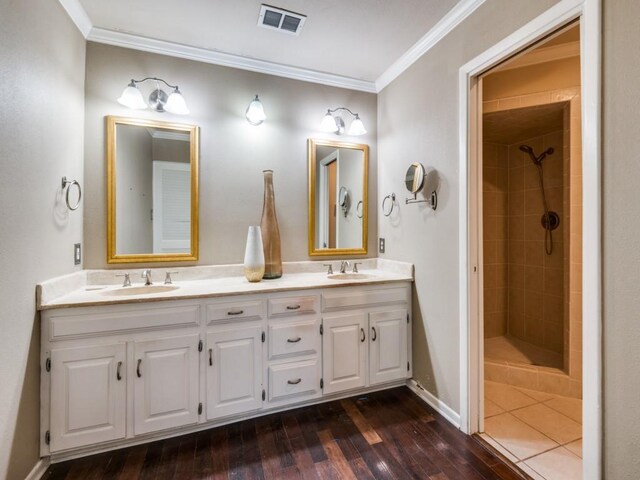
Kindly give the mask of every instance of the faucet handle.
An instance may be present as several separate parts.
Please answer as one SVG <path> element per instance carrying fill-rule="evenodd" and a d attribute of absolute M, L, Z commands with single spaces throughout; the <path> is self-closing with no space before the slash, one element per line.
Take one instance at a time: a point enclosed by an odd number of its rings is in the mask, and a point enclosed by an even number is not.
<path fill-rule="evenodd" d="M 323 265 L 328 267 L 327 275 L 331 275 L 335 272 L 333 272 L 332 264 L 323 264 Z"/>
<path fill-rule="evenodd" d="M 122 274 L 117 274 L 114 276 L 119 277 L 124 277 L 123 285 L 121 286 L 126 287 L 132 286 L 131 285 L 130 275 L 129 273 L 126 273 Z"/>
<path fill-rule="evenodd" d="M 170 285 L 172 284 L 172 280 L 171 275 L 178 274 L 180 273 L 177 271 L 167 271 L 166 274 L 164 282 L 165 285 Z"/>
<path fill-rule="evenodd" d="M 358 273 L 358 265 L 362 265 L 362 262 L 354 262 L 352 272 L 354 273 Z"/>

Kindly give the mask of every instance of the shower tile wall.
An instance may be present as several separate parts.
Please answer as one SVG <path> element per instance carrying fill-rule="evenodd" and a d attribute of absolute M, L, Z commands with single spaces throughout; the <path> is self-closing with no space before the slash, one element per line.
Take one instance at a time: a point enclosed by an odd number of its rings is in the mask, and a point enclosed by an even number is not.
<path fill-rule="evenodd" d="M 564 244 L 563 231 L 566 220 L 564 213 L 563 163 L 563 130 L 542 136 L 524 140 L 508 147 L 508 275 L 509 281 L 508 294 L 509 310 L 507 330 L 509 334 L 538 346 L 562 353 L 564 345 Z M 540 223 L 544 210 L 537 169 L 529 157 L 517 148 L 522 143 L 530 145 L 537 154 L 552 146 L 556 152 L 544 159 L 544 172 L 545 188 L 549 209 L 558 213 L 560 217 L 560 227 L 553 232 L 553 251 L 550 256 L 545 253 L 545 230 Z"/>
<path fill-rule="evenodd" d="M 507 278 L 508 272 L 507 258 L 508 248 L 507 243 L 508 167 L 507 146 L 487 142 L 483 143 L 483 221 L 484 241 L 483 245 L 484 265 L 484 304 L 485 320 L 484 337 L 489 338 L 507 334 L 508 312 Z"/>

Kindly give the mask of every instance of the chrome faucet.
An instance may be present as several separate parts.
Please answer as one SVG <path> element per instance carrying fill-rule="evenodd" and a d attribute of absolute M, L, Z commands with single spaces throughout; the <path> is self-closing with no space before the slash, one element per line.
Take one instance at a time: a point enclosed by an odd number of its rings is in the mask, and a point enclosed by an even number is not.
<path fill-rule="evenodd" d="M 141 277 L 145 279 L 145 286 L 147 286 L 152 285 L 151 276 L 151 269 L 146 269 L 142 271 Z"/>
<path fill-rule="evenodd" d="M 340 268 L 340 273 L 346 273 L 347 269 L 350 265 L 350 262 L 348 261 L 341 261 Z"/>

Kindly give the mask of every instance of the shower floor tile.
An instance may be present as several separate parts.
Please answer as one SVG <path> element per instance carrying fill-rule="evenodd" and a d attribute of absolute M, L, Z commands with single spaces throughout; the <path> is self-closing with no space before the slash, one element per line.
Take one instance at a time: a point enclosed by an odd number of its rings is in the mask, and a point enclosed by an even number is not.
<path fill-rule="evenodd" d="M 531 365 L 562 369 L 564 360 L 562 354 L 545 349 L 510 336 L 500 336 L 485 339 L 485 359 L 492 361 L 505 362 L 510 364 Z"/>

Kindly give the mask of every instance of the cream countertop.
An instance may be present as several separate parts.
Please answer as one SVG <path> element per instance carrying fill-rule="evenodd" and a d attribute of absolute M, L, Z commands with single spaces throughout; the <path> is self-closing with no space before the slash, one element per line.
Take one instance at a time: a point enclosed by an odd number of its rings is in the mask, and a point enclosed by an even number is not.
<path fill-rule="evenodd" d="M 394 282 L 413 281 L 413 264 L 380 259 L 363 259 L 358 270 L 367 277 L 359 279 L 339 280 L 328 278 L 326 268 L 321 263 L 333 263 L 334 273 L 338 271 L 339 261 L 313 262 L 290 262 L 283 264 L 284 273 L 282 278 L 254 283 L 248 282 L 242 274 L 242 265 L 204 266 L 152 269 L 153 285 L 162 285 L 166 271 L 180 272 L 172 276 L 174 285 L 179 288 L 169 291 L 131 295 L 117 295 L 117 291 L 122 289 L 122 278 L 114 275 L 126 272 L 130 273 L 133 288 L 143 286 L 141 275 L 142 269 L 117 270 L 87 270 L 49 280 L 37 286 L 37 306 L 39 310 L 62 308 L 202 298 L 308 289 L 380 284 Z"/>

